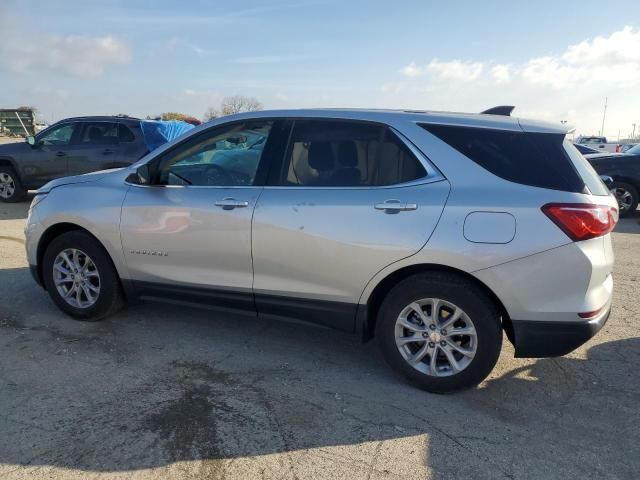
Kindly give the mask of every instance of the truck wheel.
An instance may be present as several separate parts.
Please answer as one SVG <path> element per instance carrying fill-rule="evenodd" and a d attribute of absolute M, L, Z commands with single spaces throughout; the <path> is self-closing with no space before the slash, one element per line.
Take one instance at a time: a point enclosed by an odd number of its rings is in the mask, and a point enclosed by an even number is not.
<path fill-rule="evenodd" d="M 609 185 L 610 192 L 613 192 L 618 202 L 619 208 L 619 215 L 622 217 L 628 216 L 632 214 L 636 211 L 639 200 L 638 190 L 628 183 L 615 181 Z"/>
<path fill-rule="evenodd" d="M 26 197 L 26 191 L 22 185 L 18 176 L 12 167 L 4 166 L 0 166 L 0 201 L 11 203 L 19 202 Z"/>
<path fill-rule="evenodd" d="M 430 272 L 411 276 L 397 284 L 388 294 L 381 306 L 376 324 L 376 335 L 386 359 L 391 366 L 418 387 L 433 393 L 448 393 L 477 386 L 487 376 L 496 364 L 502 345 L 502 331 L 498 311 L 493 301 L 471 281 L 454 274 L 439 272 Z"/>

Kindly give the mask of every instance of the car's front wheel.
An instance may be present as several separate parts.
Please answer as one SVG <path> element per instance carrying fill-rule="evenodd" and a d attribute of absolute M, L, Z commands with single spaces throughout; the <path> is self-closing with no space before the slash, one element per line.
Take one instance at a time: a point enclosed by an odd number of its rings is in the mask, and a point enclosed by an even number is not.
<path fill-rule="evenodd" d="M 26 196 L 26 191 L 14 169 L 10 167 L 2 165 L 0 168 L 0 201 L 11 203 L 17 202 L 23 200 Z"/>
<path fill-rule="evenodd" d="M 472 282 L 458 275 L 439 272 L 431 272 L 412 276 L 402 281 L 391 290 L 381 305 L 376 326 L 376 334 L 384 355 L 390 365 L 422 389 L 436 393 L 447 393 L 475 386 L 485 379 L 496 364 L 502 346 L 502 333 L 498 311 L 492 299 Z"/>
<path fill-rule="evenodd" d="M 615 196 L 619 206 L 619 213 L 621 217 L 627 216 L 633 213 L 637 208 L 640 198 L 637 190 L 633 185 L 623 182 L 615 181 L 609 185 L 609 189 Z"/>
<path fill-rule="evenodd" d="M 123 295 L 117 273 L 106 251 L 91 235 L 81 231 L 71 231 L 63 234 L 55 238 L 46 249 L 43 259 L 42 270 L 43 278 L 46 288 L 55 304 L 64 312 L 77 319 L 91 321 L 97 321 L 117 311 L 123 304 Z"/>

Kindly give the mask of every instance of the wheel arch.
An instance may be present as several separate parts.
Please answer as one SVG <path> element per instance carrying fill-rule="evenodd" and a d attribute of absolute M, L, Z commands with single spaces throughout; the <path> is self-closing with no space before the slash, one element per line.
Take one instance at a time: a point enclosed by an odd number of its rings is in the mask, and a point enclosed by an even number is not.
<path fill-rule="evenodd" d="M 504 305 L 495 293 L 483 282 L 469 273 L 456 268 L 438 264 L 417 264 L 403 267 L 390 273 L 380 281 L 371 292 L 365 304 L 359 304 L 357 314 L 357 325 L 362 335 L 363 340 L 367 341 L 374 337 L 378 312 L 383 301 L 388 292 L 397 284 L 404 279 L 416 274 L 430 272 L 441 272 L 453 274 L 466 279 L 474 284 L 491 298 L 500 313 L 502 327 L 511 341 L 513 337 L 510 317 Z"/>
<path fill-rule="evenodd" d="M 22 177 L 21 179 L 19 168 L 18 170 L 15 160 L 11 157 L 5 156 L 0 156 L 0 166 L 7 166 L 12 168 L 18 176 L 18 180 L 22 181 Z"/>
<path fill-rule="evenodd" d="M 49 226 L 43 233 L 39 240 L 37 248 L 37 275 L 42 285 L 44 285 L 42 268 L 44 255 L 47 248 L 54 239 L 65 233 L 76 231 L 85 233 L 95 240 L 105 252 L 115 271 L 118 272 L 112 257 L 102 241 L 86 228 L 74 223 L 68 222 L 62 222 Z M 130 288 L 130 285 L 126 282 L 118 274 L 118 278 L 127 298 L 133 293 Z"/>
<path fill-rule="evenodd" d="M 635 178 L 624 175 L 612 174 L 614 175 L 608 175 L 613 178 L 614 182 L 617 182 L 626 183 L 632 186 L 640 193 L 640 178 Z"/>

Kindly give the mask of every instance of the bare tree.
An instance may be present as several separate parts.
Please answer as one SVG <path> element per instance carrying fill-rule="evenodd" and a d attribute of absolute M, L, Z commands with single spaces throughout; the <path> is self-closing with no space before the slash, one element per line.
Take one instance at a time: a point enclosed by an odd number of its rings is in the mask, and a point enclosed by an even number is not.
<path fill-rule="evenodd" d="M 219 117 L 220 115 L 219 110 L 215 107 L 209 107 L 205 113 L 204 116 L 204 122 L 209 121 Z"/>
<path fill-rule="evenodd" d="M 256 98 L 237 95 L 235 96 L 225 97 L 221 104 L 220 110 L 222 116 L 238 113 L 262 110 L 263 106 Z"/>

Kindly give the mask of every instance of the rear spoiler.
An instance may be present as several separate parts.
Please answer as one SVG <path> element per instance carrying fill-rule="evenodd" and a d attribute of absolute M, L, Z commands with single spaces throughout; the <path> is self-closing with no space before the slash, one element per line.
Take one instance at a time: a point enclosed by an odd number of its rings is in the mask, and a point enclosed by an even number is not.
<path fill-rule="evenodd" d="M 515 106 L 497 106 L 488 109 L 484 111 L 480 112 L 481 114 L 496 115 L 507 116 L 511 116 L 512 111 L 515 109 Z"/>

